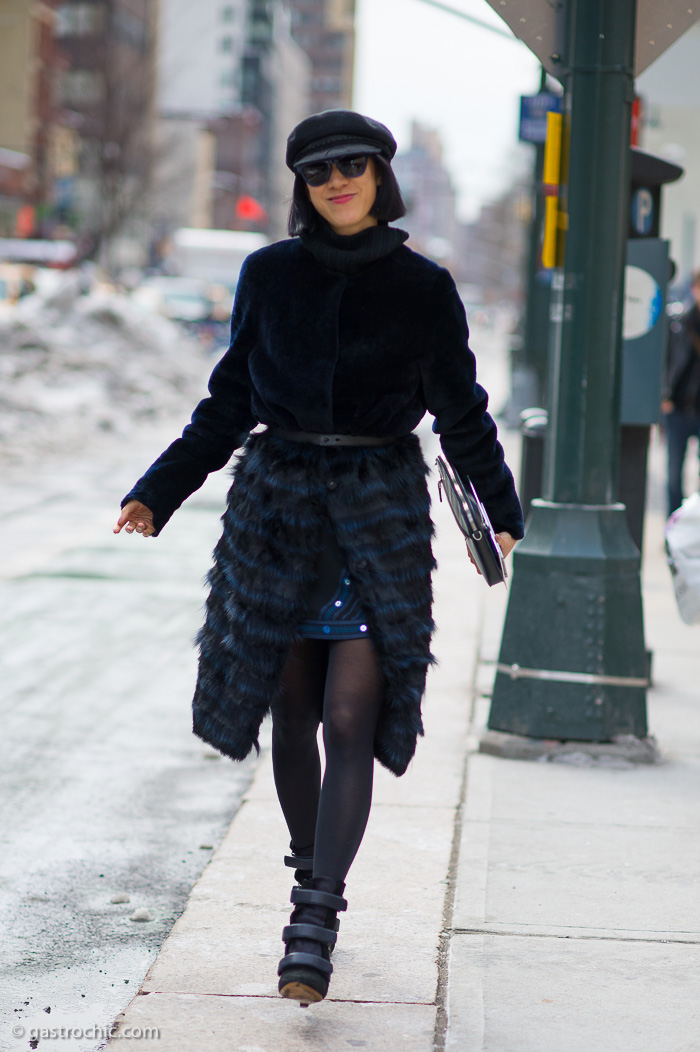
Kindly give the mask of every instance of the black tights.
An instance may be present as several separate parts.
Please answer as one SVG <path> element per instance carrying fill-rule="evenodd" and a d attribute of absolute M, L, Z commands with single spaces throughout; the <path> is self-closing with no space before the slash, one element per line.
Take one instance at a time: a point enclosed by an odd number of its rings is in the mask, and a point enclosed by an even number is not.
<path fill-rule="evenodd" d="M 298 854 L 314 853 L 314 875 L 344 881 L 364 834 L 371 804 L 373 773 L 373 743 L 384 692 L 384 680 L 370 639 L 354 639 L 329 642 L 301 638 L 294 645 L 283 674 L 281 695 L 273 707 L 272 759 L 276 789 L 291 836 L 292 847 Z M 322 786 L 317 731 L 322 719 L 326 766 Z"/>

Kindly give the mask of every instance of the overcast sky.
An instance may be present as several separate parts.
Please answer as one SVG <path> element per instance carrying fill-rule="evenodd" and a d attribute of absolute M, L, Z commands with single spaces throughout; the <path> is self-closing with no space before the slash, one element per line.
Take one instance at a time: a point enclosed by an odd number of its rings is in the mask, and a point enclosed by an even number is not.
<path fill-rule="evenodd" d="M 518 147 L 517 136 L 520 94 L 535 94 L 539 86 L 539 62 L 521 42 L 504 38 L 437 9 L 420 0 L 357 0 L 357 29 L 354 108 L 389 125 L 402 150 L 410 145 L 410 125 L 413 118 L 440 130 L 445 150 L 445 160 L 458 193 L 458 209 L 461 219 L 474 219 L 480 205 L 492 199 L 510 182 L 514 166 L 526 163 L 533 147 Z M 448 4 L 501 28 L 507 28 L 485 0 L 445 0 Z"/>

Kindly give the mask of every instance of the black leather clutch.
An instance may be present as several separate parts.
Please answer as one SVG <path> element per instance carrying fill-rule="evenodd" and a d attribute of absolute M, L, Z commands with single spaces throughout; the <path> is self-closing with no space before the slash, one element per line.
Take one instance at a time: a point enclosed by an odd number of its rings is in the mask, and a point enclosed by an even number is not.
<path fill-rule="evenodd" d="M 441 502 L 444 494 L 456 521 L 465 538 L 470 552 L 479 570 L 489 586 L 505 582 L 508 574 L 501 550 L 496 538 L 487 513 L 480 500 L 470 479 L 466 477 L 464 484 L 444 458 L 439 456 L 436 462 L 440 475 L 438 490 Z"/>

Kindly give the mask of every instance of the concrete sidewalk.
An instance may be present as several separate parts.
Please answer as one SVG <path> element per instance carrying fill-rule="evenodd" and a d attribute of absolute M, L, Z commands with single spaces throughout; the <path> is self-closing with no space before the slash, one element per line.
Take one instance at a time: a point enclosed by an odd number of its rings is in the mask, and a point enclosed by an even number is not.
<path fill-rule="evenodd" d="M 347 880 L 348 913 L 343 916 L 329 995 L 324 1003 L 303 1010 L 277 996 L 276 964 L 282 952 L 281 931 L 288 918 L 291 874 L 281 863 L 289 841 L 274 792 L 269 752 L 264 755 L 245 801 L 135 998 L 118 1021 L 124 1038 L 132 1028 L 158 1027 L 161 1041 L 132 1036 L 128 1048 L 241 1052 L 332 1052 L 357 1047 L 369 1052 L 562 1052 L 680 1052 L 700 1049 L 700 901 L 695 880 L 700 866 L 700 718 L 697 697 L 700 674 L 700 629 L 684 627 L 677 615 L 661 545 L 661 519 L 649 517 L 645 581 L 648 643 L 654 652 L 655 686 L 650 693 L 650 729 L 658 738 L 665 762 L 653 767 L 591 763 L 523 763 L 478 754 L 478 736 L 485 722 L 506 597 L 503 589 L 488 590 L 475 577 L 445 505 L 434 504 L 439 571 L 435 578 L 438 667 L 431 672 L 425 706 L 426 736 L 408 773 L 399 781 L 378 767 L 369 829 Z M 107 1047 L 123 1048 L 118 1034 Z"/>
<path fill-rule="evenodd" d="M 653 652 L 653 688 L 649 693 L 649 725 L 660 746 L 662 763 L 650 766 L 572 758 L 570 763 L 521 763 L 470 752 L 454 906 L 450 928 L 447 1049 L 451 1052 L 532 1052 L 565 1048 L 569 1052 L 696 1052 L 700 1047 L 700 716 L 700 628 L 683 625 L 677 612 L 663 550 L 663 519 L 650 514 L 647 520 L 644 584 L 647 644 Z M 484 642 L 474 731 L 476 735 L 488 716 L 488 702 L 501 625 L 493 619 Z"/>

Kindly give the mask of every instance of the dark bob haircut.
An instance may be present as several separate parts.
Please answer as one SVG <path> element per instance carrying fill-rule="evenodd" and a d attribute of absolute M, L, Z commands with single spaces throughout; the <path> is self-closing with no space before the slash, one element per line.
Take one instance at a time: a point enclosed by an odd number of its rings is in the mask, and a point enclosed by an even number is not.
<path fill-rule="evenodd" d="M 381 182 L 377 189 L 377 196 L 370 214 L 380 222 L 391 222 L 400 218 L 406 214 L 406 209 L 395 174 L 389 163 L 380 155 L 372 155 L 377 174 L 381 176 Z M 296 174 L 288 220 L 288 233 L 292 237 L 313 232 L 317 228 L 320 217 L 310 200 L 306 184 L 301 176 Z"/>

